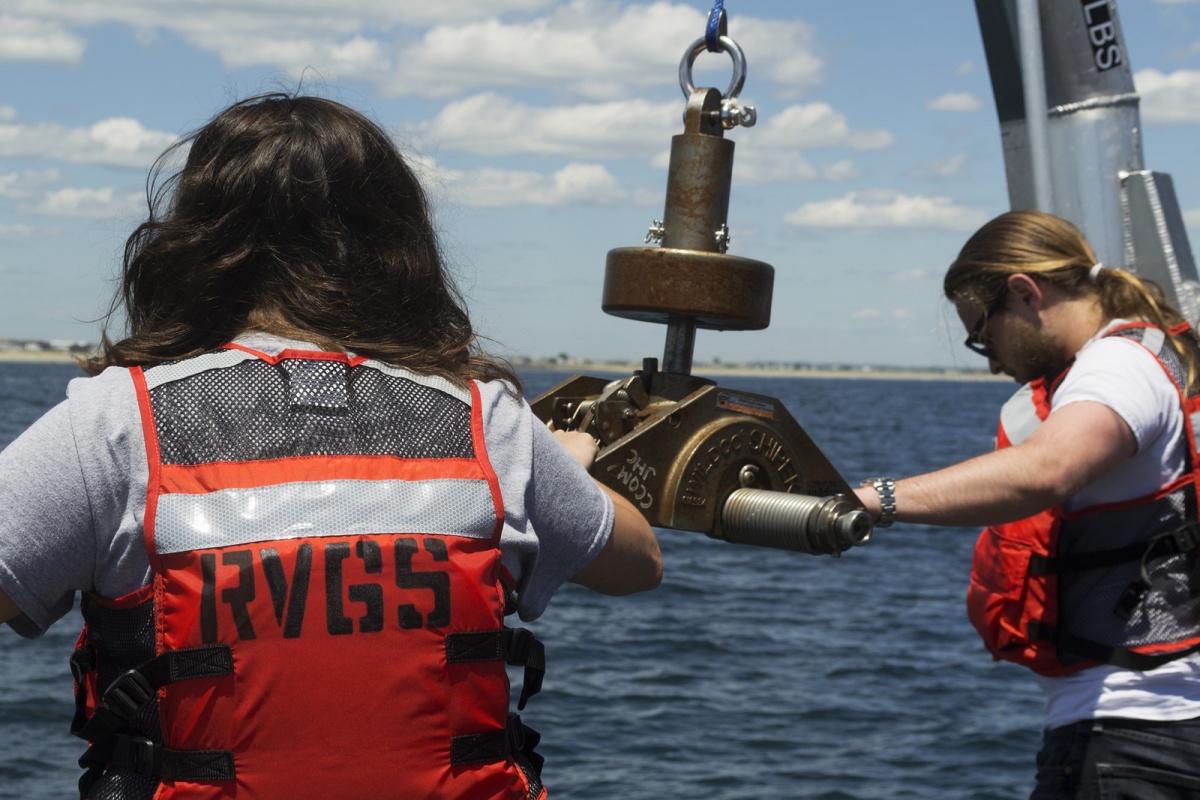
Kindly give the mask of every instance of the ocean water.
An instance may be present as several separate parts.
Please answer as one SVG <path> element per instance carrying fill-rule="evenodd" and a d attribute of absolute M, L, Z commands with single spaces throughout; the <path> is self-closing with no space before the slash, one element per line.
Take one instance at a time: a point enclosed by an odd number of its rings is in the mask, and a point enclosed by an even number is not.
<path fill-rule="evenodd" d="M 548 672 L 543 692 L 531 700 L 521 717 L 542 733 L 543 777 L 553 796 L 575 800 L 772 799 L 1025 798 L 1031 789 L 1042 697 L 1024 669 L 990 661 L 966 620 L 962 605 L 975 531 L 903 525 L 876 532 L 872 542 L 838 559 L 726 544 L 696 533 L 660 530 L 666 576 L 658 591 L 612 599 L 569 584 L 540 619 L 530 625 L 547 645 Z M 989 449 L 996 412 L 1013 387 L 1003 383 L 849 379 L 722 377 L 720 385 L 779 398 L 851 484 L 873 474 L 906 475 L 935 468 Z M 67 733 L 72 711 L 67 660 L 78 631 L 78 620 L 69 617 L 32 643 L 0 628 L 0 799 L 73 797 L 83 743 Z M 61 398 L 66 383 L 78 370 L 64 365 L 0 364 L 0 447 Z M 567 376 L 532 370 L 524 374 L 531 397 Z"/>

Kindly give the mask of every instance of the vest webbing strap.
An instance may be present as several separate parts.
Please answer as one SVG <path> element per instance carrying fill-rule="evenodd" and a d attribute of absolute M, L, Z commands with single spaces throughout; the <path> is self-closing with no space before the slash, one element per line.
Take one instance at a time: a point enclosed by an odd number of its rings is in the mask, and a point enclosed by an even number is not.
<path fill-rule="evenodd" d="M 1121 548 L 1058 556 L 1033 555 L 1030 559 L 1029 574 L 1044 574 L 1068 572 L 1107 567 L 1141 558 L 1147 560 L 1175 555 L 1195 549 L 1200 543 L 1200 522 L 1192 522 L 1179 528 L 1158 534 L 1145 541 L 1132 544 Z"/>
<path fill-rule="evenodd" d="M 235 779 L 233 755 L 230 750 L 180 750 L 168 748 L 142 737 L 119 735 L 104 744 L 94 744 L 80 759 L 80 766 L 87 768 L 122 769 L 142 776 L 175 781 L 207 782 L 214 781 L 231 781 Z"/>
<path fill-rule="evenodd" d="M 460 632 L 447 634 L 445 648 L 448 663 L 459 663 L 493 661 L 503 661 L 510 665 L 524 667 L 522 690 L 517 706 L 518 710 L 523 710 L 529 698 L 540 691 L 544 678 L 546 662 L 544 644 L 537 639 L 530 630 L 522 628 L 504 628 L 496 631 L 478 632 Z"/>
<path fill-rule="evenodd" d="M 1029 574 L 1059 573 L 1100 568 L 1141 559 L 1140 576 L 1129 583 L 1114 606 L 1113 613 L 1127 622 L 1151 586 L 1147 565 L 1150 561 L 1192 551 L 1200 544 L 1200 523 L 1192 522 L 1179 528 L 1158 534 L 1145 541 L 1121 548 L 1055 557 L 1034 554 L 1029 560 Z"/>
<path fill-rule="evenodd" d="M 233 671 L 233 660 L 229 645 L 213 645 L 168 651 L 119 676 L 104 693 L 90 718 L 72 730 L 73 734 L 93 742 L 131 731 L 136 717 L 155 697 L 159 688 L 173 682 L 195 678 L 231 675 Z"/>
<path fill-rule="evenodd" d="M 1032 575 L 1057 574 L 1103 568 L 1125 563 L 1139 559 L 1147 552 L 1149 546 L 1147 542 L 1143 541 L 1119 548 L 1056 556 L 1038 554 L 1030 555 L 1028 571 Z"/>
<path fill-rule="evenodd" d="M 454 736 L 451 741 L 450 762 L 452 766 L 459 766 L 500 761 L 506 760 L 510 752 L 507 730 L 502 730 L 486 733 Z"/>
<path fill-rule="evenodd" d="M 540 734 L 535 730 L 523 724 L 517 714 L 509 714 L 505 729 L 483 733 L 454 736 L 451 741 L 451 765 L 458 766 L 503 761 L 512 758 L 524 767 L 529 767 L 527 778 L 539 780 L 544 759 L 534 751 L 540 740 Z"/>
<path fill-rule="evenodd" d="M 1133 671 L 1148 671 L 1185 656 L 1200 651 L 1200 644 L 1175 652 L 1154 654 L 1140 653 L 1122 648 L 1105 645 L 1066 633 L 1050 625 L 1031 620 L 1028 627 L 1028 633 L 1031 639 L 1051 642 L 1061 650 L 1086 659 Z"/>
<path fill-rule="evenodd" d="M 156 699 L 158 689 L 173 682 L 195 678 L 229 675 L 233 674 L 233 660 L 229 645 L 213 645 L 168 651 L 121 675 L 104 693 L 91 716 L 81 724 L 73 726 L 72 733 L 90 742 L 89 748 L 79 760 L 79 765 L 89 771 L 80 779 L 81 793 L 109 769 L 119 769 L 158 779 L 189 781 L 235 780 L 233 753 L 228 750 L 175 750 L 135 734 L 137 717 Z"/>

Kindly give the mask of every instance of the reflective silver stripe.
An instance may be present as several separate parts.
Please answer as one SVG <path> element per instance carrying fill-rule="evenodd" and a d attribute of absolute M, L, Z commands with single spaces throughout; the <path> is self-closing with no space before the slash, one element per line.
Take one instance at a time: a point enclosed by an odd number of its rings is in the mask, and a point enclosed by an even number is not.
<path fill-rule="evenodd" d="M 1166 335 L 1164 331 L 1158 328 L 1144 328 L 1141 343 L 1151 352 L 1157 355 L 1161 354 L 1164 345 L 1166 341 Z"/>
<path fill-rule="evenodd" d="M 227 489 L 205 494 L 167 493 L 159 497 L 155 518 L 155 549 L 161 554 L 249 544 L 253 542 L 308 537 L 327 537 L 374 533 L 427 533 L 482 539 L 491 537 L 497 519 L 488 481 L 450 478 L 418 481 L 343 480 L 287 483 L 248 489 Z"/>
<path fill-rule="evenodd" d="M 471 405 L 471 394 L 468 388 L 458 386 L 446 379 L 435 375 L 422 375 L 403 368 L 396 367 L 374 359 L 366 359 L 360 366 L 370 367 L 390 376 L 402 378 L 443 393 L 455 398 L 468 405 Z"/>
<path fill-rule="evenodd" d="M 252 354 L 239 350 L 222 350 L 186 359 L 180 362 L 147 368 L 144 372 L 148 389 L 153 389 L 161 385 L 215 369 L 226 368 L 256 357 Z"/>
<path fill-rule="evenodd" d="M 1003 406 L 1000 416 L 1001 426 L 1010 443 L 1016 445 L 1027 439 L 1037 428 L 1041 424 L 1041 420 L 1037 416 L 1030 386 L 1026 384 L 1019 389 Z"/>
<path fill-rule="evenodd" d="M 1196 452 L 1200 452 L 1200 412 L 1195 412 L 1190 415 L 1190 420 L 1192 432 L 1193 440 L 1196 448 Z"/>

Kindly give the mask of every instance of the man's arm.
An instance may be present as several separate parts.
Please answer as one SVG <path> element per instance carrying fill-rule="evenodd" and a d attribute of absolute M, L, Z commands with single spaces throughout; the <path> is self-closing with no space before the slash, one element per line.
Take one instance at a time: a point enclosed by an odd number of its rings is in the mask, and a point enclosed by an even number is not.
<path fill-rule="evenodd" d="M 1022 519 L 1061 503 L 1138 452 L 1136 438 L 1126 422 L 1110 408 L 1098 402 L 1083 401 L 1069 404 L 1053 412 L 1024 443 L 973 458 L 941 470 L 896 481 L 897 520 L 947 526 L 976 526 L 996 524 Z M 857 492 L 874 519 L 879 515 L 879 498 L 873 489 L 867 488 Z"/>

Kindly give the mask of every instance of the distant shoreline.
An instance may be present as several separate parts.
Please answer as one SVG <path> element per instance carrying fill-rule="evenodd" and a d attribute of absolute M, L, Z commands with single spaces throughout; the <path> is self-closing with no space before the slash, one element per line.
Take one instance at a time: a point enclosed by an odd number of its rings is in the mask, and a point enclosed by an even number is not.
<path fill-rule="evenodd" d="M 0 348 L 0 362 L 25 362 L 48 363 L 75 363 L 77 357 L 87 357 L 87 353 L 74 353 L 63 350 L 29 350 L 6 348 Z"/>
<path fill-rule="evenodd" d="M 693 374 L 703 377 L 733 376 L 741 377 L 802 378 L 835 378 L 897 380 L 963 381 L 1009 381 L 1009 377 L 992 375 L 979 370 L 861 367 L 832 368 L 812 367 L 759 367 L 747 365 L 693 364 Z M 641 369 L 641 362 L 573 362 L 563 363 L 552 361 L 515 359 L 510 362 L 517 369 L 538 369 L 584 375 L 594 372 L 629 374 Z M 0 348 L 0 362 L 53 363 L 72 364 L 79 357 L 87 356 L 60 350 L 31 350 Z"/>
<path fill-rule="evenodd" d="M 927 368 L 848 367 L 844 368 L 804 367 L 760 367 L 748 365 L 693 364 L 692 374 L 703 377 L 733 376 L 741 377 L 804 378 L 837 378 L 894 380 L 993 381 L 1007 382 L 1013 380 L 1005 375 L 995 375 L 978 370 L 962 370 Z M 612 362 L 592 363 L 562 363 L 546 361 L 511 361 L 518 371 L 525 368 L 549 370 L 573 374 L 586 374 L 597 372 L 631 374 L 642 367 L 641 363 L 630 362 L 625 364 Z"/>

